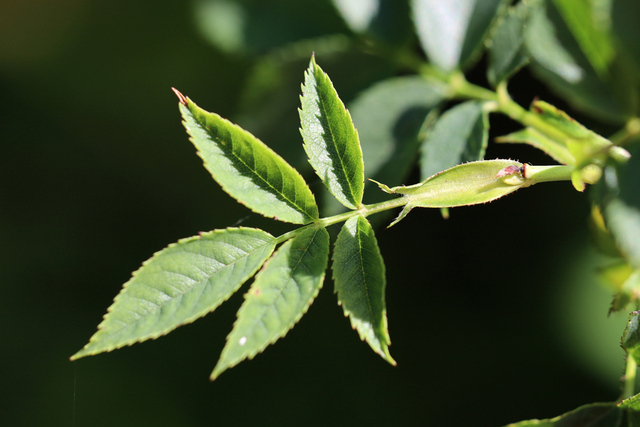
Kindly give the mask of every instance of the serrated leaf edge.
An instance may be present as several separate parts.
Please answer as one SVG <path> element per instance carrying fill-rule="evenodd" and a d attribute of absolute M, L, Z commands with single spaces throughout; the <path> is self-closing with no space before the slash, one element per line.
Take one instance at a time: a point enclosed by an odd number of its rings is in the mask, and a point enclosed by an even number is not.
<path fill-rule="evenodd" d="M 84 357 L 108 352 L 152 339 L 156 339 L 169 333 L 179 327 L 190 323 L 208 314 L 231 297 L 244 282 L 238 284 L 235 290 L 230 292 L 219 304 L 208 311 L 196 314 L 186 319 L 174 327 L 168 330 L 129 340 L 125 340 L 120 344 L 97 351 L 86 351 L 101 337 L 97 337 L 98 333 L 103 330 L 110 314 L 113 312 L 115 304 L 119 301 L 123 294 L 143 268 L 147 266 L 150 262 L 171 248 L 200 239 L 206 235 L 238 230 L 259 230 L 247 227 L 234 227 L 236 228 L 218 229 L 181 239 L 154 253 L 151 257 L 144 261 L 140 267 L 132 273 L 131 278 L 125 283 L 120 291 L 114 299 L 112 304 L 107 308 L 107 312 L 103 315 L 103 319 L 98 326 L 96 331 L 91 337 L 86 345 L 80 350 L 70 357 L 71 361 Z M 273 239 L 270 243 L 265 242 L 265 245 L 271 244 L 273 246 L 272 253 L 275 248 L 276 240 L 272 235 L 263 230 L 260 230 L 266 234 Z M 245 281 L 252 277 L 260 267 L 259 265 L 255 270 Z M 238 259 L 232 264 L 225 265 L 225 268 L 238 262 Z M 155 311 L 161 309 L 160 305 Z"/>

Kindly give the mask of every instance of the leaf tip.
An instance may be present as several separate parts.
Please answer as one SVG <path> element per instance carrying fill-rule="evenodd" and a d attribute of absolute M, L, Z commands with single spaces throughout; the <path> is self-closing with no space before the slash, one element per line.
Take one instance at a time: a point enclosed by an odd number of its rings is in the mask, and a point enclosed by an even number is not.
<path fill-rule="evenodd" d="M 397 362 L 391 356 L 387 346 L 385 346 L 383 350 L 383 354 L 382 355 L 383 359 L 393 366 L 397 366 Z"/>
<path fill-rule="evenodd" d="M 188 102 L 186 97 L 179 91 L 176 88 L 172 87 L 171 86 L 171 90 L 175 93 L 179 100 L 179 103 L 185 106 L 187 106 Z"/>

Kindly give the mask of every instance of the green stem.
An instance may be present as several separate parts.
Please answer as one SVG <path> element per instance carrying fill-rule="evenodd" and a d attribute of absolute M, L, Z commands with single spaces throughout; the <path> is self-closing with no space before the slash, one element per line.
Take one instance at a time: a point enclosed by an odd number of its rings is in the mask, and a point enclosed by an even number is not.
<path fill-rule="evenodd" d="M 276 240 L 278 244 L 282 243 L 296 235 L 308 227 L 314 226 L 327 227 L 331 225 L 345 221 L 354 216 L 359 215 L 366 217 L 374 214 L 406 205 L 408 201 L 403 197 L 393 199 L 369 205 L 363 205 L 363 207 L 357 210 L 354 210 L 326 218 L 321 218 L 316 221 L 278 236 Z"/>
<path fill-rule="evenodd" d="M 609 140 L 615 145 L 619 145 L 621 146 L 626 144 L 639 136 L 640 136 L 640 118 L 634 117 L 629 119 L 625 125 L 626 126 L 610 137 Z"/>
<path fill-rule="evenodd" d="M 629 355 L 627 357 L 627 363 L 624 378 L 624 385 L 622 394 L 619 400 L 623 400 L 633 396 L 635 393 L 635 382 L 636 378 L 637 364 L 634 359 L 634 358 Z"/>
<path fill-rule="evenodd" d="M 561 142 L 567 139 L 566 134 L 550 124 L 541 119 L 539 115 L 525 109 L 521 106 L 511 99 L 506 88 L 506 82 L 497 87 L 497 93 L 483 87 L 472 84 L 467 81 L 462 73 L 452 75 L 448 82 L 454 92 L 456 97 L 485 100 L 496 102 L 497 106 L 496 110 L 508 116 L 512 119 L 519 122 L 524 125 L 535 129 L 553 141 Z"/>
<path fill-rule="evenodd" d="M 572 173 L 574 170 L 573 166 L 560 165 L 548 166 L 533 166 L 525 165 L 523 176 L 527 181 L 524 186 L 529 186 L 541 182 L 564 181 L 570 181 Z"/>
<path fill-rule="evenodd" d="M 499 102 L 499 98 L 497 93 L 483 87 L 468 82 L 462 72 L 458 72 L 449 76 L 447 83 L 455 97 Z"/>

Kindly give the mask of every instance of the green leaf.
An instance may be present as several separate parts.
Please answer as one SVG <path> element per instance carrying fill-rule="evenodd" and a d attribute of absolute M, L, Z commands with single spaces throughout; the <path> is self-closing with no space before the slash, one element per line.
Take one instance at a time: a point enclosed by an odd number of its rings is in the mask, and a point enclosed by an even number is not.
<path fill-rule="evenodd" d="M 205 111 L 176 91 L 181 101 L 180 108 L 183 118 L 183 123 L 207 169 L 226 192 L 252 210 L 267 217 L 273 217 L 281 221 L 299 224 L 308 223 L 318 218 L 318 211 L 313 194 L 300 174 L 278 155 L 253 135 L 216 114 Z"/>
<path fill-rule="evenodd" d="M 640 270 L 635 270 L 630 274 L 622 284 L 614 298 L 610 308 L 610 312 L 614 312 L 622 310 L 630 303 L 638 301 L 640 298 Z M 609 270 L 604 273 L 614 273 L 614 271 Z"/>
<path fill-rule="evenodd" d="M 617 170 L 613 167 L 606 167 L 604 184 L 611 186 L 608 191 L 610 196 L 605 199 L 603 213 L 606 225 L 614 238 L 616 243 L 631 265 L 640 269 L 640 193 L 636 187 L 640 179 L 640 145 L 637 144 L 630 149 L 631 157 L 625 165 L 621 166 Z"/>
<path fill-rule="evenodd" d="M 364 165 L 358 135 L 349 113 L 338 96 L 329 78 L 315 62 L 313 57 L 305 74 L 305 82 L 302 88 L 300 118 L 305 150 L 314 169 L 330 192 L 344 205 L 351 209 L 360 209 L 364 188 Z"/>
<path fill-rule="evenodd" d="M 300 141 L 300 118 L 298 113 L 301 75 L 299 70 L 305 70 L 308 66 L 310 57 L 315 51 L 315 56 L 322 59 L 323 68 L 337 82 L 341 97 L 345 102 L 375 82 L 389 77 L 395 73 L 395 65 L 359 48 L 355 40 L 342 35 L 333 35 L 309 40 L 304 40 L 276 49 L 256 59 L 239 95 L 239 113 L 235 121 L 242 127 L 269 142 L 269 146 L 277 152 L 304 175 L 311 170 L 306 154 Z"/>
<path fill-rule="evenodd" d="M 376 84 L 365 90 L 348 106 L 360 137 L 364 161 L 367 166 L 365 172 L 366 177 L 395 186 L 401 184 L 408 175 L 415 160 L 419 144 L 421 130 L 424 123 L 436 115 L 437 107 L 446 99 L 446 86 L 426 80 L 419 76 L 402 76 L 388 79 Z M 328 194 L 323 199 L 323 212 L 327 215 L 334 215 L 343 211 L 345 207 Z M 365 203 L 381 202 L 386 196 L 379 192 L 365 191 L 364 199 Z M 384 217 L 380 215 L 374 218 L 374 222 Z M 365 184 L 365 190 L 370 183 L 368 180 Z"/>
<path fill-rule="evenodd" d="M 610 120 L 621 121 L 629 112 L 629 107 L 623 100 L 629 96 L 628 88 L 616 85 L 616 78 L 604 82 L 593 67 L 556 8 L 550 2 L 540 2 L 530 10 L 530 17 L 524 32 L 525 45 L 529 54 L 533 71 L 552 88 L 574 106 L 584 111 Z"/>
<path fill-rule="evenodd" d="M 245 295 L 245 301 L 240 309 L 233 329 L 227 338 L 227 343 L 216 366 L 211 375 L 212 380 L 216 378 L 225 370 L 236 365 L 247 358 L 251 359 L 288 332 L 308 309 L 321 288 L 328 260 L 329 236 L 325 228 L 309 227 L 291 240 L 283 244 L 258 274 L 250 289 Z"/>
<path fill-rule="evenodd" d="M 360 338 L 368 343 L 372 349 L 392 365 L 396 364 L 389 352 L 388 348 L 390 341 L 387 324 L 385 300 L 385 291 L 386 283 L 384 263 L 372 227 L 364 217 L 359 215 L 349 219 L 342 228 L 336 240 L 333 258 L 333 276 L 339 303 L 350 320 L 352 327 L 358 331 Z"/>
<path fill-rule="evenodd" d="M 623 334 L 621 344 L 630 357 L 633 357 L 637 364 L 640 362 L 640 311 L 635 311 L 630 313 L 628 322 Z"/>
<path fill-rule="evenodd" d="M 637 394 L 633 396 L 620 402 L 618 406 L 622 408 L 630 409 L 634 411 L 640 411 L 640 394 Z"/>
<path fill-rule="evenodd" d="M 510 424 L 506 427 L 584 427 L 614 427 L 621 426 L 622 419 L 624 412 L 614 403 L 592 403 L 580 407 L 574 410 L 554 418 L 541 420 L 531 420 Z"/>
<path fill-rule="evenodd" d="M 608 69 L 616 53 L 609 27 L 608 6 L 601 1 L 587 0 L 553 0 L 554 4 L 588 61 L 599 76 L 605 80 L 608 76 Z"/>
<path fill-rule="evenodd" d="M 528 3 L 519 3 L 518 5 L 510 9 L 505 17 L 498 22 L 489 47 L 489 58 L 487 72 L 487 77 L 492 86 L 496 86 L 503 81 L 507 79 L 528 62 L 528 58 L 523 48 L 523 31 L 528 11 Z"/>
<path fill-rule="evenodd" d="M 637 24 L 640 13 L 640 3 L 636 0 L 613 0 L 611 15 L 612 20 L 611 27 L 622 44 L 624 48 L 623 55 L 624 55 L 634 60 L 636 67 L 640 67 L 640 43 L 637 42 L 640 40 L 640 28 Z"/>
<path fill-rule="evenodd" d="M 431 63 L 443 71 L 450 72 L 463 67 L 469 63 L 483 47 L 484 39 L 492 22 L 496 16 L 503 0 L 412 0 L 413 19 L 421 44 Z"/>
<path fill-rule="evenodd" d="M 411 24 L 409 18 L 409 9 L 406 1 L 388 0 L 333 0 L 332 2 L 345 22 L 353 32 L 370 36 L 396 46 L 406 41 L 411 36 Z"/>
<path fill-rule="evenodd" d="M 475 101 L 468 101 L 454 107 L 443 114 L 437 121 L 432 130 L 428 131 L 427 136 L 422 144 L 421 155 L 421 177 L 425 179 L 441 171 L 461 163 L 479 160 L 483 158 L 488 142 L 488 113 L 484 111 L 484 103 Z"/>
<path fill-rule="evenodd" d="M 330 3 L 326 1 L 298 2 L 266 2 L 262 0 L 195 0 L 188 5 L 192 7 L 194 23 L 204 39 L 217 48 L 227 52 L 252 56 L 272 50 L 280 46 L 300 40 L 318 37 L 324 34 L 345 31 L 344 25 L 334 11 Z"/>
<path fill-rule="evenodd" d="M 566 146 L 548 138 L 544 135 L 533 128 L 529 127 L 510 134 L 495 138 L 495 142 L 500 143 L 525 143 L 530 145 L 543 151 L 554 159 L 560 163 L 570 165 L 574 164 L 575 160 L 569 151 Z"/>
<path fill-rule="evenodd" d="M 276 241 L 271 235 L 259 229 L 245 228 L 229 228 L 224 230 L 217 230 L 182 240 L 157 253 L 142 266 L 125 285 L 106 315 L 98 330 L 85 347 L 73 356 L 72 360 L 85 356 L 112 350 L 166 334 L 177 327 L 191 322 L 214 310 L 231 295 L 249 278 L 255 273 L 274 250 Z"/>

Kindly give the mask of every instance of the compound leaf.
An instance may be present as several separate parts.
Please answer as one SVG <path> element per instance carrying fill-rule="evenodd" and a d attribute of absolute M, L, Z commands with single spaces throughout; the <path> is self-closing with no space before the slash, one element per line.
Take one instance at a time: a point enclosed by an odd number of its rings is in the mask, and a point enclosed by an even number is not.
<path fill-rule="evenodd" d="M 248 132 L 216 114 L 205 111 L 183 95 L 176 91 L 180 101 L 180 108 L 183 119 L 183 123 L 208 171 L 227 193 L 257 213 L 286 222 L 301 224 L 310 222 L 318 218 L 318 209 L 313 195 L 301 175 L 277 154 L 258 139 Z"/>
<path fill-rule="evenodd" d="M 227 338 L 227 342 L 219 360 L 211 375 L 212 380 L 218 377 L 222 372 L 248 358 L 252 358 L 287 333 L 304 314 L 313 301 L 322 285 L 327 264 L 329 248 L 329 235 L 325 228 L 312 227 L 303 231 L 294 238 L 283 244 L 258 274 L 250 289 L 245 295 L 245 301 L 240 309 L 233 329 Z"/>
<path fill-rule="evenodd" d="M 350 320 L 352 327 L 358 331 L 360 338 L 368 343 L 372 349 L 390 363 L 396 365 L 388 350 L 390 341 L 387 325 L 385 298 L 386 281 L 384 263 L 372 227 L 364 217 L 359 215 L 349 219 L 342 228 L 336 240 L 333 258 L 333 276 L 339 303 Z"/>
<path fill-rule="evenodd" d="M 314 169 L 331 193 L 345 206 L 351 209 L 358 209 L 361 205 L 364 188 L 364 169 L 362 153 L 357 133 L 349 113 L 338 96 L 329 78 L 315 62 L 313 57 L 305 74 L 305 82 L 302 88 L 300 118 L 305 150 Z"/>
<path fill-rule="evenodd" d="M 412 0 L 413 18 L 421 44 L 431 63 L 443 71 L 450 72 L 467 64 L 483 46 L 484 38 L 503 1 L 499 0 Z"/>
<path fill-rule="evenodd" d="M 214 310 L 255 273 L 274 250 L 276 239 L 260 229 L 244 228 L 229 228 L 224 230 L 216 230 L 193 237 L 181 240 L 157 253 L 142 266 L 124 286 L 88 344 L 71 358 L 74 359 L 116 349 L 128 345 L 161 336 Z"/>

